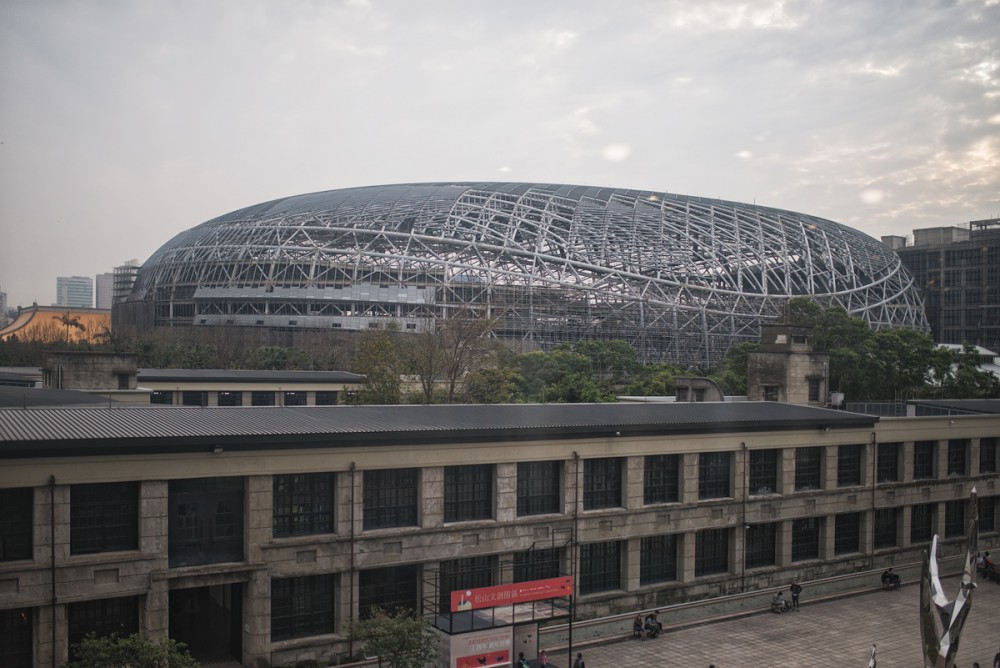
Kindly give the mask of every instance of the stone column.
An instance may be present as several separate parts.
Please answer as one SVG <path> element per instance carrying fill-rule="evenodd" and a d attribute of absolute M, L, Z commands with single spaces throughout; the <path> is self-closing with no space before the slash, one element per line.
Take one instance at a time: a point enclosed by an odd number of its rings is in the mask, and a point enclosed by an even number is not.
<path fill-rule="evenodd" d="M 900 465 L 902 469 L 900 479 L 902 483 L 912 483 L 914 479 L 913 475 L 914 453 L 915 449 L 913 440 L 902 443 L 902 449 Z"/>
<path fill-rule="evenodd" d="M 495 466 L 496 493 L 495 498 L 495 518 L 498 523 L 507 523 L 516 521 L 517 517 L 517 463 L 503 463 Z"/>
<path fill-rule="evenodd" d="M 268 652 L 270 645 L 270 577 L 267 569 L 261 568 L 252 570 L 244 586 L 243 636 L 243 664 L 249 666 L 270 666 Z"/>
<path fill-rule="evenodd" d="M 246 558 L 249 563 L 261 563 L 264 559 L 261 546 L 271 542 L 273 527 L 273 477 L 269 475 L 246 476 Z"/>
<path fill-rule="evenodd" d="M 422 509 L 421 516 L 418 520 L 420 526 L 424 528 L 442 527 L 444 523 L 444 467 L 425 467 L 420 470 L 422 496 L 422 502 L 418 503 L 418 507 Z"/>
<path fill-rule="evenodd" d="M 169 567 L 169 526 L 168 522 L 169 500 L 169 486 L 167 481 L 143 481 L 140 485 L 140 551 L 145 555 L 152 555 L 156 557 L 156 562 L 150 564 L 150 571 L 166 571 Z M 169 636 L 169 594 L 167 580 L 151 578 L 141 613 L 141 626 L 151 639 L 163 639 Z"/>
<path fill-rule="evenodd" d="M 696 534 L 693 530 L 678 535 L 678 552 L 677 575 L 678 579 L 681 583 L 688 584 L 695 580 Z"/>
<path fill-rule="evenodd" d="M 787 568 L 792 564 L 792 552 L 793 520 L 786 520 L 778 523 L 778 527 L 776 533 L 776 565 L 782 569 Z"/>
<path fill-rule="evenodd" d="M 623 587 L 625 591 L 635 591 L 639 589 L 641 585 L 641 538 L 632 538 L 623 541 L 625 552 L 623 560 L 623 570 L 622 575 Z"/>
<path fill-rule="evenodd" d="M 641 456 L 626 457 L 625 468 L 625 492 L 624 507 L 628 510 L 637 510 L 642 508 L 644 504 L 644 462 L 645 458 Z"/>
<path fill-rule="evenodd" d="M 795 493 L 795 448 L 785 448 L 781 451 L 779 481 L 779 485 L 778 490 L 782 495 L 787 497 Z"/>
<path fill-rule="evenodd" d="M 699 485 L 699 453 L 684 453 L 681 458 L 680 485 L 679 495 L 681 502 L 686 505 L 692 505 L 698 503 Z"/>

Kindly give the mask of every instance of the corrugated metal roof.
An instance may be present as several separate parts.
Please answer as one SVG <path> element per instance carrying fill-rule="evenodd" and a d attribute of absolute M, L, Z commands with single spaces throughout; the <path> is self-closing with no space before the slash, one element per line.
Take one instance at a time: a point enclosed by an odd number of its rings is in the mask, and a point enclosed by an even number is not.
<path fill-rule="evenodd" d="M 326 383 L 334 382 L 355 383 L 364 382 L 364 376 L 348 372 L 340 371 L 259 370 L 195 369 L 158 369 L 147 368 L 138 370 L 138 381 L 159 382 L 181 381 L 202 382 L 283 382 Z"/>
<path fill-rule="evenodd" d="M 512 440 L 539 436 L 575 438 L 617 433 L 695 433 L 801 429 L 820 426 L 841 427 L 872 426 L 878 417 L 794 405 L 763 402 L 732 403 L 385 406 L 187 408 L 183 407 L 149 407 L 0 409 L 0 457 L 40 456 L 49 451 L 116 449 L 178 449 L 208 441 L 250 448 L 275 447 L 282 443 L 331 445 L 331 435 L 336 442 L 392 442 L 424 440 Z"/>

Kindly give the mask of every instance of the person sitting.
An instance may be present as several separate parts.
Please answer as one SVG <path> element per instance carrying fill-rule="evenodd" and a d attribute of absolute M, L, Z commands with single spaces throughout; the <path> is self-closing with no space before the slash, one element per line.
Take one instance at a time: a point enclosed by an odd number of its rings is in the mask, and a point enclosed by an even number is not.
<path fill-rule="evenodd" d="M 633 635 L 639 637 L 643 640 L 647 639 L 647 633 L 643 621 L 641 614 L 637 614 L 637 615 L 633 622 Z"/>
<path fill-rule="evenodd" d="M 883 589 L 890 590 L 899 590 L 901 585 L 901 581 L 899 576 L 893 572 L 891 567 L 884 571 L 881 578 Z"/>
<path fill-rule="evenodd" d="M 656 638 L 660 632 L 660 627 L 656 619 L 655 615 L 651 613 L 645 619 L 644 627 L 648 637 L 651 638 Z"/>
<path fill-rule="evenodd" d="M 783 597 L 783 592 L 779 591 L 774 594 L 774 595 L 771 601 L 771 611 L 775 613 L 781 613 L 788 610 L 788 602 Z"/>

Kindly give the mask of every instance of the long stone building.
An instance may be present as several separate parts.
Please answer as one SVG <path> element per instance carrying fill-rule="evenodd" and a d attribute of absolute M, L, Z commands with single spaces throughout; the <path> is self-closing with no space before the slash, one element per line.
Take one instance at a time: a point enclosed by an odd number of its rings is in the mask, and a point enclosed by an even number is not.
<path fill-rule="evenodd" d="M 359 649 L 347 634 L 350 623 L 376 606 L 415 608 L 451 638 L 471 627 L 501 639 L 565 619 L 565 605 L 533 606 L 529 615 L 492 611 L 451 612 L 451 591 L 568 576 L 573 577 L 576 619 L 728 594 L 912 561 L 937 533 L 947 556 L 963 550 L 969 492 L 979 489 L 981 544 L 987 550 L 1000 544 L 997 531 L 999 414 L 977 414 L 887 419 L 820 408 L 764 402 L 734 403 L 469 406 L 5 409 L 0 414 L 0 663 L 10 667 L 60 666 L 85 633 L 136 632 L 186 641 L 200 659 L 232 657 L 248 667 L 326 665 L 342 662 Z"/>

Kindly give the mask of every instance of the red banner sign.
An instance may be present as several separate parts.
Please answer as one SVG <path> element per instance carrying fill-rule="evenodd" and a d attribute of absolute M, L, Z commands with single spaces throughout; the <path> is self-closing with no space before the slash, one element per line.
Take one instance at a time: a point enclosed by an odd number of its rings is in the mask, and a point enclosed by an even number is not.
<path fill-rule="evenodd" d="M 494 607 L 569 596 L 573 591 L 572 577 L 563 577 L 523 582 L 480 588 L 455 591 L 451 592 L 451 611 L 455 612 Z"/>

